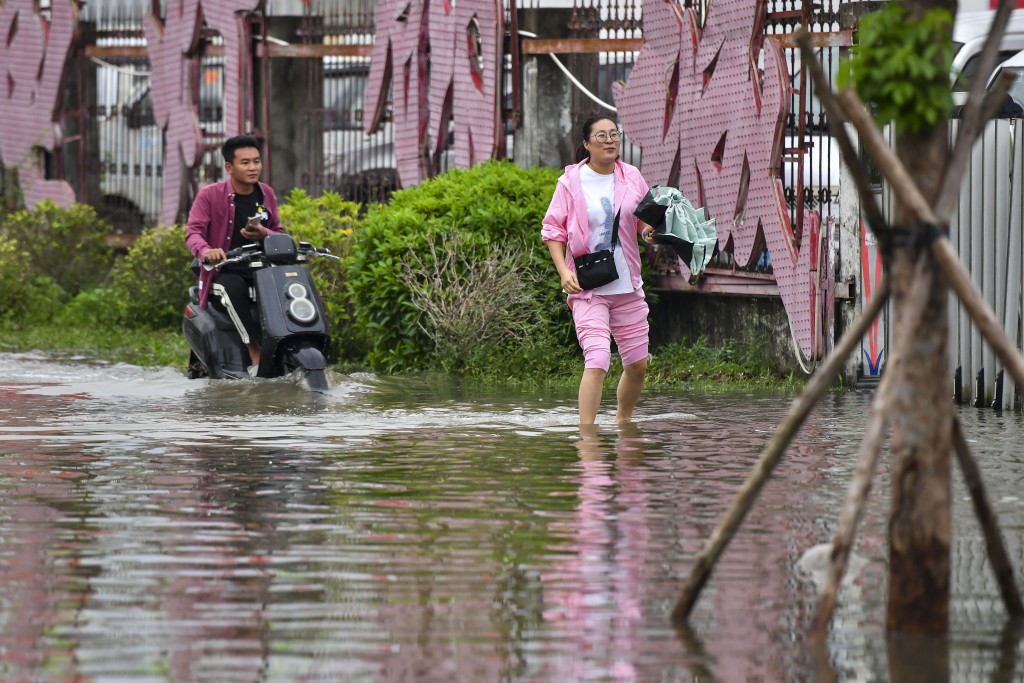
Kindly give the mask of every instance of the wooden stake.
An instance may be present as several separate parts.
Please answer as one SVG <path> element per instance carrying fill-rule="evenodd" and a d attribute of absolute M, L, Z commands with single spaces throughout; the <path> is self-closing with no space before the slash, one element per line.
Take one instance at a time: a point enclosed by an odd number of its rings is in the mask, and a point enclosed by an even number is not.
<path fill-rule="evenodd" d="M 1008 614 L 1012 617 L 1024 617 L 1024 607 L 1014 579 L 1014 571 L 1000 533 L 997 519 L 988 501 L 980 471 L 966 441 L 960 420 L 954 417 L 953 427 L 954 451 L 971 497 L 975 512 L 983 532 L 990 561 Z"/>
<path fill-rule="evenodd" d="M 677 623 L 685 621 L 689 615 L 721 554 L 750 509 L 760 490 L 781 458 L 786 448 L 808 415 L 835 380 L 850 354 L 873 323 L 889 296 L 888 277 L 883 277 L 871 300 L 866 305 L 861 315 L 846 332 L 826 360 L 792 404 L 787 414 L 734 499 L 725 517 L 719 524 L 697 557 L 671 615 L 672 620 Z"/>
<path fill-rule="evenodd" d="M 844 575 L 864 504 L 870 491 L 873 477 L 885 436 L 891 389 L 901 381 L 901 361 L 906 352 L 899 346 L 892 352 L 872 405 L 869 419 L 861 445 L 853 478 L 840 514 L 832 544 L 831 559 L 827 583 L 819 596 L 819 602 L 809 628 L 810 638 L 820 640 L 824 638 L 833 612 L 840 584 Z M 929 295 L 926 276 L 929 265 L 927 257 L 921 256 L 916 263 L 913 285 L 906 299 L 906 316 L 902 324 L 912 329 L 916 327 L 928 304 Z"/>

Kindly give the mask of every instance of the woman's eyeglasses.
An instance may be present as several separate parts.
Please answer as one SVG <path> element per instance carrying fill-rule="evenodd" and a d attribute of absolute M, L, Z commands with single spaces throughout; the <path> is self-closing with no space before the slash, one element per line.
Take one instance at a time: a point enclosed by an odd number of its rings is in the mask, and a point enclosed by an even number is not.
<path fill-rule="evenodd" d="M 594 134 L 590 137 L 600 143 L 605 143 L 609 141 L 616 142 L 620 140 L 621 135 L 619 130 L 609 132 L 601 131 Z"/>

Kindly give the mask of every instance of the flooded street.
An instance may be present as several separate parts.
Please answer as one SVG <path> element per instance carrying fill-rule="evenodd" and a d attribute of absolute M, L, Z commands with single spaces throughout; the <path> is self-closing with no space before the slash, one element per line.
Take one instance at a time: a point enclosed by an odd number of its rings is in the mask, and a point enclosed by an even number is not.
<path fill-rule="evenodd" d="M 883 636 L 889 459 L 885 456 L 857 537 L 854 579 L 843 588 L 824 652 L 807 646 L 804 631 L 815 603 L 814 570 L 799 562 L 807 549 L 830 540 L 853 467 L 870 393 L 864 390 L 828 397 L 807 422 L 707 584 L 686 631 L 672 629 L 668 616 L 691 565 L 791 402 L 791 396 L 644 394 L 633 425 L 613 426 L 610 380 L 598 434 L 582 439 L 576 423 L 575 392 L 530 393 L 462 385 L 453 380 L 331 375 L 332 393 L 314 396 L 290 380 L 247 382 L 188 381 L 180 371 L 54 359 L 37 354 L 0 354 L 0 680 L 72 682 L 537 681 L 729 682 L 764 681 L 1020 681 L 1020 633 L 1004 625 L 1004 610 L 960 473 L 955 471 L 952 636 L 942 643 L 891 643 Z M 959 408 L 1021 585 L 1024 576 L 1024 422 L 1019 414 Z"/>

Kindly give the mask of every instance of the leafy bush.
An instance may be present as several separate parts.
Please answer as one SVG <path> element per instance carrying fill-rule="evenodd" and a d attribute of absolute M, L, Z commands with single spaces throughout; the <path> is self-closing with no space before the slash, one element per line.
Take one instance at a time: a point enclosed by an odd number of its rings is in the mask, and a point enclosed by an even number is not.
<path fill-rule="evenodd" d="M 346 200 L 336 193 L 328 192 L 314 199 L 301 189 L 294 189 L 280 207 L 281 222 L 286 231 L 298 240 L 310 242 L 315 246 L 329 249 L 332 254 L 343 258 L 350 252 L 353 236 L 359 224 L 360 205 Z M 328 319 L 332 325 L 332 336 L 335 347 L 350 355 L 358 353 L 348 332 L 352 315 L 347 296 L 345 270 L 339 263 L 331 259 L 312 259 L 308 265 L 324 304 Z"/>
<path fill-rule="evenodd" d="M 26 303 L 23 290 L 24 284 L 29 278 L 31 274 L 31 269 L 26 255 L 16 239 L 0 240 L 0 318 L 10 318 L 23 312 Z"/>
<path fill-rule="evenodd" d="M 33 274 L 50 276 L 59 287 L 72 296 L 82 291 L 103 284 L 108 275 L 115 256 L 113 249 L 106 245 L 106 237 L 111 231 L 110 226 L 98 216 L 92 207 L 78 203 L 65 210 L 49 200 L 45 200 L 30 210 L 21 210 L 6 216 L 0 228 L 0 240 L 16 240 L 25 254 Z"/>
<path fill-rule="evenodd" d="M 532 349 L 556 349 L 572 323 L 547 251 L 540 239 L 540 224 L 561 171 L 544 168 L 521 169 L 508 162 L 490 161 L 466 170 L 453 170 L 413 187 L 393 193 L 389 205 L 371 208 L 361 229 L 355 233 L 351 254 L 344 260 L 356 331 L 363 336 L 368 349 L 366 360 L 375 368 L 393 371 L 438 367 L 436 336 L 445 334 L 423 313 L 424 297 L 432 290 L 424 289 L 415 296 L 409 282 L 428 282 L 434 275 L 436 248 L 457 233 L 459 251 L 454 260 L 455 271 L 469 282 L 479 282 L 487 276 L 488 264 L 498 263 L 515 274 L 526 287 L 516 316 L 538 321 L 531 344 L 513 344 L 522 355 Z M 468 365 L 482 367 L 501 347 L 483 345 L 477 340 L 460 349 L 444 349 L 444 353 L 478 358 Z M 451 294 L 451 289 L 443 286 L 433 290 L 440 299 Z M 522 257 L 512 261 L 507 258 L 509 250 L 521 250 Z M 493 296 L 507 296 L 506 292 L 492 292 Z M 481 269 L 471 275 L 464 270 Z"/>
<path fill-rule="evenodd" d="M 188 269 L 193 257 L 185 245 L 185 225 L 176 225 L 169 227 L 147 228 L 137 239 L 126 255 L 117 262 L 112 273 L 112 299 L 98 293 L 94 299 L 83 302 L 82 305 L 96 304 L 106 306 L 112 301 L 116 302 L 118 317 L 126 326 L 156 329 L 179 326 L 189 287 L 196 283 L 197 277 Z"/>
<path fill-rule="evenodd" d="M 464 370 L 473 358 L 468 349 L 493 347 L 513 343 L 528 343 L 536 327 L 536 320 L 532 318 L 529 297 L 537 283 L 528 279 L 537 275 L 528 268 L 527 254 L 521 245 L 508 246 L 498 245 L 483 262 L 470 262 L 462 248 L 459 232 L 442 234 L 439 245 L 431 239 L 425 257 L 414 252 L 404 259 L 400 279 L 409 288 L 414 306 L 423 313 L 417 324 L 434 342 L 436 359 L 445 371 Z"/>
<path fill-rule="evenodd" d="M 123 302 L 117 291 L 109 287 L 99 287 L 81 292 L 67 303 L 61 310 L 59 316 L 59 322 L 65 325 L 78 327 L 86 329 L 93 328 L 109 328 L 121 325 L 125 317 Z"/>

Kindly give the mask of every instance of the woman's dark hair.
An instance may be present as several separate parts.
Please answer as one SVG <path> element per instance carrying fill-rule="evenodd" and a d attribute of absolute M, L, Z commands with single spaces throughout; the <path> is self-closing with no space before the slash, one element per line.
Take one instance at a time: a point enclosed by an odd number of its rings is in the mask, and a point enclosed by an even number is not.
<path fill-rule="evenodd" d="M 602 120 L 609 120 L 617 124 L 613 116 L 602 114 L 594 114 L 585 119 L 581 127 L 581 131 L 582 135 L 578 144 L 575 155 L 577 163 L 589 158 L 589 153 L 583 144 L 589 139 L 594 124 Z"/>
<path fill-rule="evenodd" d="M 256 148 L 262 156 L 262 150 L 260 142 L 254 137 L 250 135 L 240 135 L 232 137 L 225 141 L 222 147 L 222 152 L 225 162 L 230 163 L 234 163 L 235 150 L 242 148 Z"/>

